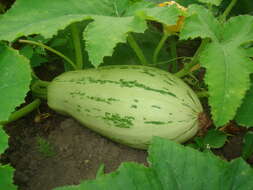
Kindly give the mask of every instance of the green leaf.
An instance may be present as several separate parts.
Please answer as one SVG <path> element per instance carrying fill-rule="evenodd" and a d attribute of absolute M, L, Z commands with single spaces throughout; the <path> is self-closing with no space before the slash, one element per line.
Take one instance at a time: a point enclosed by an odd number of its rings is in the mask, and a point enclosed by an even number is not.
<path fill-rule="evenodd" d="M 141 14 L 145 15 L 144 17 L 145 19 L 155 21 L 166 24 L 167 25 L 175 25 L 178 19 L 179 14 L 180 16 L 180 10 L 175 6 L 177 5 L 171 5 L 173 6 L 159 7 L 149 8 L 145 9 L 143 13 Z"/>
<path fill-rule="evenodd" d="M 94 22 L 90 23 L 85 30 L 84 34 L 84 38 L 86 41 L 86 49 L 89 54 L 89 58 L 92 64 L 97 67 L 101 63 L 103 62 L 103 56 L 111 56 L 116 45 L 120 43 L 126 42 L 126 39 L 129 32 L 140 32 L 140 33 L 144 32 L 147 26 L 145 21 L 137 18 L 138 17 L 115 17 L 99 16 L 94 17 Z"/>
<path fill-rule="evenodd" d="M 127 8 L 124 14 L 124 16 L 132 16 L 136 14 L 138 12 L 142 10 L 146 10 L 144 9 L 149 8 L 156 7 L 157 5 L 153 3 L 145 1 L 141 1 L 136 3 L 135 3 L 128 7 Z"/>
<path fill-rule="evenodd" d="M 249 74 L 253 71 L 252 66 L 252 61 L 248 57 L 245 51 L 241 46 L 243 44 L 253 39 L 253 25 L 251 24 L 253 21 L 253 17 L 249 16 L 240 16 L 232 18 L 225 24 L 223 32 L 222 41 L 216 43 L 214 42 L 208 45 L 205 51 L 201 54 L 201 58 L 200 60 L 202 64 L 207 70 L 207 74 L 205 80 L 208 85 L 210 97 L 209 99 L 212 109 L 212 114 L 216 125 L 219 126 L 226 124 L 230 120 L 234 118 L 236 111 L 241 104 L 244 96 L 250 85 L 250 81 Z"/>
<path fill-rule="evenodd" d="M 31 59 L 30 62 L 31 62 L 31 66 L 34 67 L 40 66 L 42 63 L 45 63 L 49 61 L 44 57 L 39 54 L 34 54 Z"/>
<path fill-rule="evenodd" d="M 65 1 L 59 0 L 46 0 L 40 1 L 36 0 L 20 0 L 16 1 L 10 10 L 0 18 L 0 40 L 5 40 L 12 41 L 17 38 L 23 36 L 34 34 L 41 34 L 46 38 L 50 38 L 57 33 L 57 31 L 65 28 L 71 23 L 91 18 L 91 15 L 107 15 L 109 16 L 118 14 L 114 5 L 116 4 L 120 5 L 122 0 L 91 0 L 63 0 Z"/>
<path fill-rule="evenodd" d="M 252 189 L 253 185 L 253 180 L 252 182 L 253 176 L 253 171 L 251 167 L 249 167 L 249 165 L 240 158 L 239 158 L 232 161 L 228 164 L 227 163 L 226 167 L 221 174 L 220 179 L 220 188 L 221 190 L 225 189 L 230 190 L 232 189 L 237 190 L 248 190 Z"/>
<path fill-rule="evenodd" d="M 1 178 L 0 189 L 3 190 L 16 190 L 17 188 L 13 183 L 13 176 L 14 170 L 11 166 L 7 165 L 2 166 L 1 164 L 0 166 L 0 180 Z"/>
<path fill-rule="evenodd" d="M 111 0 L 112 4 L 114 10 L 116 15 L 115 16 L 119 17 L 124 15 L 127 7 L 129 7 L 131 3 L 129 0 Z"/>
<path fill-rule="evenodd" d="M 204 8 L 200 9 L 200 6 L 191 6 L 190 11 L 191 12 L 190 16 L 186 18 L 184 27 L 181 36 L 182 39 L 194 38 L 198 37 L 211 39 L 211 43 L 208 43 L 202 52 L 200 52 L 200 64 L 205 67 L 207 71 L 205 77 L 205 81 L 208 86 L 209 98 L 209 103 L 211 106 L 211 112 L 215 125 L 219 127 L 225 124 L 230 120 L 234 118 L 236 111 L 242 102 L 244 96 L 250 85 L 249 75 L 253 72 L 253 66 L 252 61 L 248 56 L 242 45 L 247 43 L 253 40 L 253 17 L 247 15 L 234 17 L 227 21 L 224 25 L 218 23 L 217 19 L 214 18 L 209 11 Z"/>
<path fill-rule="evenodd" d="M 201 63 L 207 70 L 205 78 L 205 82 L 208 84 L 209 100 L 212 110 L 211 110 L 213 119 L 217 127 L 226 124 L 230 120 L 234 118 L 237 109 L 240 105 L 247 89 L 249 88 L 250 82 L 249 78 L 250 70 L 248 68 L 251 63 L 250 59 L 245 56 L 244 51 L 240 47 L 236 47 L 231 44 L 222 43 L 210 43 L 202 53 L 200 59 Z"/>
<path fill-rule="evenodd" d="M 54 190 L 99 190 L 139 190 L 143 189 L 150 190 L 171 190 L 169 189 L 187 190 L 191 189 L 198 190 L 229 190 L 233 189 L 248 190 L 253 186 L 253 169 L 241 159 L 237 159 L 229 163 L 222 160 L 210 153 L 202 153 L 191 148 L 185 147 L 174 142 L 159 138 L 155 138 L 149 150 L 149 159 L 150 167 L 148 168 L 144 166 L 133 163 L 123 163 L 116 172 L 102 176 L 101 176 L 95 180 L 88 180 L 76 186 L 62 187 L 57 188 Z"/>
<path fill-rule="evenodd" d="M 198 152 L 191 149 L 183 148 L 177 145 L 170 142 L 167 146 L 164 142 L 159 139 L 152 145 L 149 151 L 150 155 L 149 158 L 149 162 L 152 164 L 152 168 L 154 168 L 158 177 L 163 185 L 163 189 L 189 189 L 190 186 L 193 189 L 201 189 L 201 186 L 207 189 L 217 189 L 216 186 L 217 186 L 215 178 L 209 181 L 208 180 L 213 174 L 219 171 L 218 167 L 219 161 L 212 156 L 208 154 L 201 154 Z M 209 173 L 204 173 L 207 169 Z M 162 157 L 163 161 L 160 161 Z M 209 165 L 203 163 L 205 162 Z"/>
<path fill-rule="evenodd" d="M 253 119 L 252 115 L 253 111 L 253 86 L 252 84 L 250 88 L 247 92 L 242 104 L 237 111 L 237 113 L 235 117 L 236 122 L 241 125 L 245 127 L 253 127 Z"/>
<path fill-rule="evenodd" d="M 251 131 L 247 132 L 244 136 L 243 141 L 243 145 L 242 156 L 246 161 L 253 153 L 253 132 Z"/>
<path fill-rule="evenodd" d="M 33 53 L 33 47 L 28 45 L 25 46 L 19 51 L 21 55 L 22 55 L 29 59 L 32 57 Z"/>
<path fill-rule="evenodd" d="M 0 154 L 1 154 L 7 149 L 8 145 L 8 139 L 9 137 L 5 132 L 3 128 L 4 127 L 0 125 Z"/>
<path fill-rule="evenodd" d="M 204 137 L 203 142 L 206 146 L 209 146 L 211 148 L 219 148 L 223 147 L 227 139 L 227 138 L 226 134 L 220 131 L 216 130 L 209 130 L 206 136 Z"/>
<path fill-rule="evenodd" d="M 31 79 L 31 69 L 28 60 L 23 56 L 19 55 L 17 51 L 8 47 L 4 45 L 0 45 L 0 93 L 1 91 L 0 97 L 1 101 L 0 112 L 0 121 L 6 121 L 17 106 L 24 102 L 24 98 L 29 90 L 29 87 Z"/>
<path fill-rule="evenodd" d="M 218 6 L 220 5 L 223 0 L 197 0 L 200 2 L 213 5 Z"/>
<path fill-rule="evenodd" d="M 226 134 L 222 132 L 217 130 L 212 129 L 207 132 L 207 134 L 203 137 L 195 137 L 194 140 L 195 144 L 190 144 L 190 146 L 196 149 L 203 151 L 210 150 L 210 148 L 219 148 L 223 147 L 227 139 L 227 138 Z"/>
<path fill-rule="evenodd" d="M 222 29 L 219 24 L 218 20 L 214 17 L 210 11 L 199 5 L 193 5 L 189 6 L 188 11 L 189 16 L 186 17 L 184 23 L 182 30 L 180 34 L 180 39 L 184 40 L 198 38 L 196 37 L 206 38 L 210 38 L 215 41 L 219 40 L 222 33 Z"/>

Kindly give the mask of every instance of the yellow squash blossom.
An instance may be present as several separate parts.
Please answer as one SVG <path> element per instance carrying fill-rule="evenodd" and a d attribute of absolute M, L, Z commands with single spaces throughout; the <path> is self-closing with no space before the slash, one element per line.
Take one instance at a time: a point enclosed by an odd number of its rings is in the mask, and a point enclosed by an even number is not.
<path fill-rule="evenodd" d="M 185 17 L 183 16 L 179 16 L 179 20 L 178 18 L 176 25 L 165 25 L 164 30 L 164 32 L 171 33 L 175 33 L 180 31 L 182 27 Z M 169 2 L 165 2 L 158 4 L 159 7 L 163 7 L 168 6 L 175 5 L 181 10 L 185 12 L 187 11 L 187 8 L 184 7 L 174 1 L 167 1 Z"/>

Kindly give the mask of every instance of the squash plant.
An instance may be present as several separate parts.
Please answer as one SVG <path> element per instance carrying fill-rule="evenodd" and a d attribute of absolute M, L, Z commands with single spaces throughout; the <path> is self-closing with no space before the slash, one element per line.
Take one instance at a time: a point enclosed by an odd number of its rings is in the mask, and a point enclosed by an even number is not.
<path fill-rule="evenodd" d="M 252 126 L 253 122 L 251 115 L 252 109 L 252 93 L 250 75 L 253 70 L 252 58 L 253 16 L 244 15 L 229 17 L 231 11 L 238 1 L 233 0 L 221 11 L 218 6 L 222 3 L 222 0 L 210 1 L 212 0 L 187 1 L 179 0 L 174 3 L 165 3 L 148 1 L 140 0 L 136 1 L 126 0 L 78 0 L 74 1 L 68 0 L 63 1 L 59 0 L 51 1 L 17 0 L 11 8 L 0 17 L 0 38 L 2 42 L 0 48 L 0 82 L 1 96 L 0 119 L 2 126 L 27 114 L 39 106 L 41 98 L 46 98 L 47 94 L 46 90 L 49 83 L 38 78 L 33 70 L 29 65 L 30 60 L 19 54 L 26 54 L 13 49 L 14 45 L 28 44 L 40 47 L 63 58 L 66 70 L 80 70 L 92 66 L 98 68 L 102 63 L 107 64 L 117 60 L 116 64 L 124 63 L 166 68 L 171 63 L 175 76 L 183 78 L 187 76 L 193 76 L 201 67 L 206 70 L 204 81 L 206 85 L 196 93 L 200 96 L 208 96 L 208 103 L 211 109 L 211 114 L 214 125 L 218 128 L 234 119 L 241 125 L 248 127 Z M 53 48 L 48 40 L 53 38 L 57 41 L 57 32 L 68 28 L 72 45 L 75 52 L 71 57 Z M 177 57 L 177 40 L 182 41 L 196 38 L 201 39 L 201 43 L 193 57 Z M 143 42 L 148 42 L 152 45 L 152 40 L 143 39 L 139 36 L 144 35 L 149 31 L 160 38 L 155 46 L 146 48 Z M 0 152 L 4 151 L 7 146 L 7 137 L 1 125 L 0 132 Z M 33 102 L 19 109 L 15 109 L 23 102 L 29 89 L 35 98 Z M 29 39 L 31 35 L 41 35 L 46 40 L 47 44 Z M 7 169 L 11 172 L 10 168 L 1 166 L 0 175 Z M 167 41 L 170 45 L 169 55 L 164 45 Z M 129 52 L 122 61 L 123 52 Z M 66 41 L 61 42 L 63 46 L 69 46 Z M 81 27 L 79 23 L 87 22 Z M 183 66 L 179 66 L 179 59 Z M 157 29 L 157 23 L 160 24 Z M 5 185 L 5 189 L 9 186 Z"/>

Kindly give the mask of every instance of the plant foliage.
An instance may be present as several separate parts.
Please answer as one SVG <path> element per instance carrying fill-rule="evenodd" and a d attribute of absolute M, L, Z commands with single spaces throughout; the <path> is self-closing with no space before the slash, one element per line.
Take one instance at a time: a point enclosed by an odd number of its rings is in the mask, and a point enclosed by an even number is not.
<path fill-rule="evenodd" d="M 19 105 L 24 102 L 24 98 L 26 94 L 29 90 L 29 87 L 31 79 L 31 71 L 30 67 L 29 62 L 26 58 L 22 56 L 16 51 L 4 45 L 0 45 L 0 87 L 1 94 L 0 96 L 1 100 L 0 115 L 0 121 L 5 121 L 9 119 L 10 113 L 14 111 L 17 105 Z"/>
<path fill-rule="evenodd" d="M 0 185 L 0 189 L 3 190 L 16 190 L 17 188 L 13 183 L 13 177 L 14 169 L 8 165 L 2 166 L 0 164 L 0 180 L 1 178 Z"/>
<path fill-rule="evenodd" d="M 223 23 L 219 22 L 208 10 L 201 6 L 195 6 L 197 5 L 189 7 L 190 16 L 186 18 L 184 27 L 180 36 L 182 39 L 186 39 L 199 37 L 204 38 L 209 38 L 211 42 L 208 43 L 200 54 L 200 62 L 206 69 L 205 81 L 208 85 L 209 99 L 209 103 L 212 108 L 212 115 L 216 126 L 221 126 L 234 118 L 236 111 L 241 104 L 246 92 L 250 86 L 250 80 L 249 76 L 253 69 L 252 59 L 250 59 L 242 45 L 248 43 L 253 40 L 253 17 L 248 15 L 234 17 Z"/>

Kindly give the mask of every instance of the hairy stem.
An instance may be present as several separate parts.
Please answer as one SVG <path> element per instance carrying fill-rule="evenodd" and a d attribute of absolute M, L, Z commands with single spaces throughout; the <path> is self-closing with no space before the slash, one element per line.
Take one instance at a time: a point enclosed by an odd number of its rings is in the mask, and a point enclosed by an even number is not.
<path fill-rule="evenodd" d="M 156 48 L 153 55 L 153 64 L 156 64 L 157 63 L 157 59 L 160 51 L 166 41 L 169 36 L 170 35 L 164 32 L 163 35 Z"/>
<path fill-rule="evenodd" d="M 82 49 L 81 45 L 80 32 L 78 28 L 78 24 L 77 23 L 73 23 L 73 25 L 72 23 L 70 27 L 71 29 L 72 37 L 75 51 L 76 63 L 76 68 L 80 70 L 83 69 L 83 58 Z"/>
<path fill-rule="evenodd" d="M 198 62 L 199 56 L 202 51 L 206 46 L 209 42 L 209 39 L 205 38 L 207 39 L 202 39 L 202 41 L 200 45 L 194 55 L 190 63 L 184 66 L 185 67 L 178 72 L 174 74 L 178 77 L 182 77 L 190 73 L 191 71 L 192 73 L 192 67 L 194 67 Z"/>
<path fill-rule="evenodd" d="M 52 52 L 57 55 L 64 59 L 66 62 L 70 64 L 73 68 L 74 69 L 76 70 L 77 68 L 73 61 L 72 61 L 67 57 L 58 51 L 42 43 L 29 40 L 19 40 L 20 43 L 25 43 L 39 46 L 40 47 L 44 48 L 51 52 Z"/>
<path fill-rule="evenodd" d="M 229 4 L 223 13 L 221 17 L 221 21 L 223 22 L 227 19 L 226 18 L 229 14 L 237 2 L 237 0 L 231 0 L 230 4 Z"/>
<path fill-rule="evenodd" d="M 128 37 L 127 39 L 130 46 L 134 51 L 139 59 L 142 65 L 147 65 L 148 63 L 143 53 L 143 52 L 135 40 L 133 36 L 132 36 L 129 32 Z"/>
<path fill-rule="evenodd" d="M 1 125 L 4 125 L 17 120 L 33 111 L 34 109 L 38 108 L 41 103 L 41 100 L 39 99 L 35 99 L 34 101 L 20 109 L 12 113 L 11 116 L 10 116 L 8 121 L 6 121 L 0 122 Z"/>

